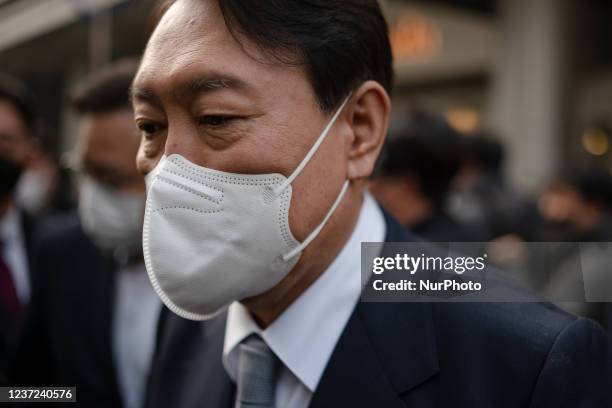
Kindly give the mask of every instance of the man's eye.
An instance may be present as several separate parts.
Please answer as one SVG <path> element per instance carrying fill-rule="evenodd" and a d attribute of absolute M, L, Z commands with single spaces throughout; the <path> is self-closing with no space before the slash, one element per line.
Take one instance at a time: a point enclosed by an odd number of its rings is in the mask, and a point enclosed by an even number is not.
<path fill-rule="evenodd" d="M 138 128 L 144 133 L 148 135 L 151 135 L 161 130 L 161 126 L 158 125 L 154 123 L 148 122 L 143 122 L 138 124 Z"/>
<path fill-rule="evenodd" d="M 208 116 L 203 116 L 199 118 L 200 125 L 215 127 L 220 127 L 226 125 L 234 119 L 236 118 L 231 116 L 215 115 L 206 115 Z"/>

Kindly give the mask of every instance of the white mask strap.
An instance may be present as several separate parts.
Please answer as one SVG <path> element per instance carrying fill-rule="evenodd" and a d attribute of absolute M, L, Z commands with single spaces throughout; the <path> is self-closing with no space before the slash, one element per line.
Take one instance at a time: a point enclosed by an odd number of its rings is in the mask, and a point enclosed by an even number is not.
<path fill-rule="evenodd" d="M 293 249 L 288 253 L 283 256 L 283 260 L 287 261 L 295 256 L 300 253 L 311 242 L 316 238 L 331 216 L 339 205 L 348 188 L 350 181 L 346 180 L 343 185 L 341 190 L 336 200 L 330 209 L 321 223 L 310 234 L 303 242 Z"/>
<path fill-rule="evenodd" d="M 286 181 L 284 182 L 274 190 L 275 196 L 279 196 L 299 175 L 317 151 L 320 146 L 326 138 L 334 124 L 350 98 L 352 94 L 349 94 L 335 113 L 313 146 L 292 174 L 288 177 Z"/>

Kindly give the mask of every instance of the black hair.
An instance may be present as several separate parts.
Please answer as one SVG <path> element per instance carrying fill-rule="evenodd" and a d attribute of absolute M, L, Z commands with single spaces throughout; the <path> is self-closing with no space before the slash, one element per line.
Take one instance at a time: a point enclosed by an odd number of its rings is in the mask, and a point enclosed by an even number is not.
<path fill-rule="evenodd" d="M 101 69 L 76 87 L 71 96 L 71 101 L 74 108 L 81 114 L 92 113 L 103 113 L 112 111 L 118 109 L 131 109 L 131 103 L 129 97 L 129 90 L 139 65 L 139 60 L 135 58 L 127 58 L 111 64 Z"/>
<path fill-rule="evenodd" d="M 5 74 L 0 74 L 0 100 L 6 100 L 17 110 L 26 128 L 32 135 L 36 133 L 37 121 L 36 111 L 34 105 L 32 95 L 25 85 L 22 82 L 15 78 Z"/>
<path fill-rule="evenodd" d="M 505 157 L 503 145 L 491 135 L 481 132 L 466 136 L 464 147 L 464 161 L 478 166 L 493 173 L 501 173 Z"/>
<path fill-rule="evenodd" d="M 247 38 L 278 61 L 289 65 L 304 66 L 322 110 L 329 112 L 336 108 L 352 90 L 366 80 L 378 81 L 390 95 L 393 81 L 392 55 L 388 35 L 388 27 L 377 0 L 218 0 L 226 25 L 238 42 L 243 38 Z M 161 9 L 166 10 L 173 1 L 164 1 Z"/>
<path fill-rule="evenodd" d="M 442 117 L 423 111 L 410 109 L 403 117 L 399 118 L 399 124 L 389 132 L 389 139 L 379 160 L 377 172 L 380 176 L 407 176 L 414 177 L 418 182 L 422 193 L 430 199 L 434 205 L 442 205 L 450 188 L 452 182 L 459 168 L 462 152 L 462 138 Z"/>
<path fill-rule="evenodd" d="M 575 188 L 586 202 L 592 203 L 608 209 L 612 209 L 612 176 L 607 170 L 595 166 L 580 168 L 569 171 L 563 178 L 567 183 Z"/>

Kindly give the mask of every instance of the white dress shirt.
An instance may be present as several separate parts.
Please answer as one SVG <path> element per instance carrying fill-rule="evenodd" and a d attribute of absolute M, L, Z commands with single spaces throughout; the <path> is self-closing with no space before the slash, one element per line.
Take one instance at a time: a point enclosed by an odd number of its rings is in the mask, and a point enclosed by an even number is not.
<path fill-rule="evenodd" d="M 116 279 L 115 305 L 113 324 L 113 347 L 115 363 L 120 390 L 125 408 L 138 408 L 142 407 L 151 360 L 154 352 L 156 333 L 161 306 L 161 302 L 150 284 L 144 264 L 139 264 L 119 270 Z"/>
<path fill-rule="evenodd" d="M 236 382 L 239 348 L 240 342 L 253 333 L 258 333 L 283 364 L 276 388 L 276 406 L 287 408 L 304 408 L 308 406 L 339 338 L 345 327 L 359 298 L 362 289 L 360 268 L 361 258 L 361 242 L 383 242 L 385 235 L 386 226 L 382 212 L 370 194 L 366 192 L 356 227 L 344 247 L 326 271 L 305 291 L 265 330 L 261 330 L 241 303 L 235 302 L 230 306 L 228 312 L 223 354 L 223 362 L 226 370 L 231 378 Z"/>
<path fill-rule="evenodd" d="M 10 206 L 7 212 L 0 221 L 0 240 L 4 242 L 4 246 L 2 255 L 11 273 L 13 281 L 17 294 L 19 300 L 22 305 L 26 305 L 30 297 L 31 284 L 29 274 L 27 253 L 25 243 L 24 234 L 18 210 L 14 206 Z"/>

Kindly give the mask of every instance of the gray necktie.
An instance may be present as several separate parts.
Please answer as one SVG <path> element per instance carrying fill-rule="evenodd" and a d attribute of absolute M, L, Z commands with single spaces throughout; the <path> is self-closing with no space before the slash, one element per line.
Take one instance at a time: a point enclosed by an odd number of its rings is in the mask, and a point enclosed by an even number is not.
<path fill-rule="evenodd" d="M 258 335 L 251 335 L 240 344 L 239 351 L 237 391 L 236 408 L 259 407 L 266 407 L 273 408 L 275 405 L 275 397 L 276 379 L 280 362 L 264 341 Z"/>

